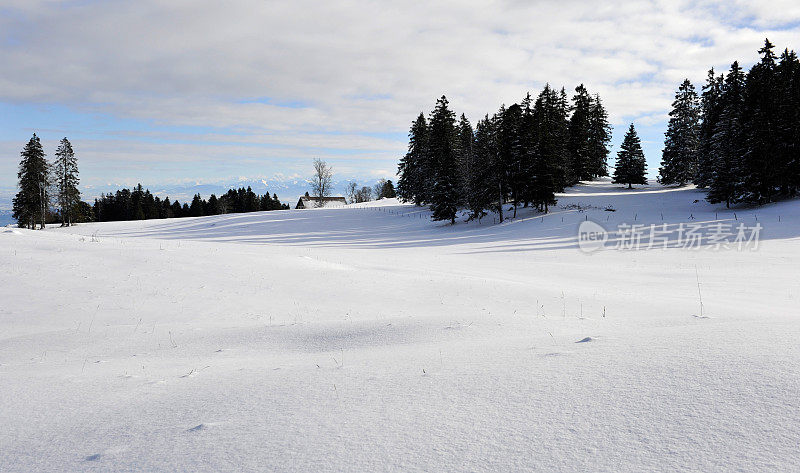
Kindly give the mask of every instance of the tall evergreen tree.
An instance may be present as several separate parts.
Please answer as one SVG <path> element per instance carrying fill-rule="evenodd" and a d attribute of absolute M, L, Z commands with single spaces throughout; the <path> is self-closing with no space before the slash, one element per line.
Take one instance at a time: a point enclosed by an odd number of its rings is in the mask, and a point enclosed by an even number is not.
<path fill-rule="evenodd" d="M 470 212 L 469 220 L 476 219 L 480 220 L 486 214 L 486 210 L 492 208 L 498 197 L 498 184 L 494 170 L 495 151 L 493 122 L 487 115 L 476 124 L 475 133 L 475 139 L 472 153 L 467 155 L 468 161 L 464 167 L 464 196 L 465 204 Z"/>
<path fill-rule="evenodd" d="M 62 222 L 62 226 L 70 226 L 73 222 L 74 218 L 74 214 L 80 202 L 80 193 L 77 187 L 79 183 L 77 161 L 75 157 L 73 149 L 68 139 L 65 136 L 61 141 L 55 154 L 56 158 L 54 167 L 57 192 L 56 199 L 58 204 Z"/>
<path fill-rule="evenodd" d="M 398 169 L 399 180 L 397 186 L 397 195 L 405 201 L 413 201 L 417 206 L 427 202 L 429 186 L 430 169 L 427 151 L 427 145 L 428 125 L 424 115 L 422 112 L 412 124 L 409 134 L 409 146 L 406 155 L 401 159 Z"/>
<path fill-rule="evenodd" d="M 609 152 L 609 146 L 611 139 L 611 126 L 608 121 L 608 114 L 603 105 L 598 93 L 592 99 L 590 105 L 588 120 L 587 153 L 587 175 L 592 178 L 602 177 L 608 175 L 607 163 Z"/>
<path fill-rule="evenodd" d="M 641 141 L 637 134 L 633 124 L 631 124 L 628 131 L 625 136 L 617 157 L 613 178 L 613 183 L 627 184 L 629 189 L 632 188 L 632 184 L 647 184 L 646 171 L 646 161 L 641 146 Z"/>
<path fill-rule="evenodd" d="M 139 183 L 133 190 L 131 193 L 130 202 L 131 215 L 130 218 L 134 220 L 144 220 L 146 216 L 144 210 L 144 195 L 145 195 L 143 186 Z"/>
<path fill-rule="evenodd" d="M 800 144 L 797 139 L 800 134 L 798 119 L 800 114 L 800 62 L 795 52 L 785 49 L 781 55 L 777 68 L 776 88 L 775 92 L 777 101 L 777 153 L 779 184 L 779 189 L 782 194 L 794 197 L 800 187 Z"/>
<path fill-rule="evenodd" d="M 659 182 L 665 185 L 676 184 L 682 185 L 693 180 L 697 174 L 699 153 L 700 111 L 699 100 L 693 84 L 686 78 L 676 92 L 669 121 L 659 174 Z"/>
<path fill-rule="evenodd" d="M 433 177 L 430 196 L 430 204 L 433 220 L 450 220 L 454 225 L 458 204 L 459 180 L 457 162 L 457 132 L 455 114 L 449 109 L 447 97 L 443 96 L 438 101 L 429 121 L 428 142 L 428 151 Z"/>
<path fill-rule="evenodd" d="M 45 154 L 41 145 L 39 137 L 34 133 L 32 137 L 21 152 L 21 160 L 18 173 L 18 186 L 19 190 L 13 200 L 13 216 L 17 221 L 19 226 L 34 229 L 37 223 L 44 229 L 49 205 L 49 188 L 51 184 L 50 167 L 45 158 Z"/>
<path fill-rule="evenodd" d="M 458 185 L 459 201 L 460 206 L 466 205 L 467 199 L 467 195 L 469 192 L 469 178 L 470 168 L 474 161 L 473 157 L 474 151 L 474 132 L 471 124 L 463 113 L 457 126 L 457 167 L 459 171 L 458 177 L 459 181 Z"/>
<path fill-rule="evenodd" d="M 154 219 L 159 217 L 160 208 L 156 204 L 156 199 L 147 188 L 144 193 L 142 207 L 143 205 L 144 217 L 146 219 Z"/>
<path fill-rule="evenodd" d="M 743 119 L 744 149 L 743 181 L 742 188 L 744 200 L 758 203 L 771 202 L 777 189 L 781 167 L 779 161 L 780 154 L 776 140 L 778 129 L 778 106 L 774 92 L 776 87 L 776 58 L 773 51 L 774 45 L 766 39 L 765 44 L 759 51 L 762 59 L 751 68 L 747 75 L 745 86 Z"/>
<path fill-rule="evenodd" d="M 567 180 L 568 185 L 574 184 L 581 180 L 587 180 L 593 178 L 589 147 L 590 121 L 592 98 L 582 83 L 575 89 L 576 93 L 573 97 L 572 115 L 569 122 L 569 142 L 568 147 L 570 154 L 570 168 L 568 169 Z"/>
<path fill-rule="evenodd" d="M 522 114 L 520 128 L 520 147 L 519 152 L 520 156 L 519 167 L 517 171 L 517 185 L 518 189 L 517 194 L 519 199 L 523 202 L 525 207 L 535 202 L 536 192 L 535 165 L 537 154 L 537 130 L 535 112 L 535 105 L 529 92 L 521 103 Z"/>
<path fill-rule="evenodd" d="M 503 188 L 511 198 L 513 202 L 513 216 L 515 218 L 522 185 L 521 178 L 523 163 L 526 154 L 524 146 L 522 129 L 523 115 L 522 107 L 518 104 L 513 104 L 507 108 L 502 107 L 499 115 L 498 141 L 499 161 L 501 165 Z"/>
<path fill-rule="evenodd" d="M 720 110 L 720 102 L 723 88 L 724 78 L 723 74 L 716 76 L 713 68 L 711 68 L 708 73 L 707 81 L 703 88 L 701 100 L 701 122 L 699 132 L 698 163 L 698 169 L 694 181 L 695 185 L 700 188 L 706 188 L 710 186 L 714 167 L 713 163 L 714 161 L 711 152 L 711 143 L 715 127 L 719 118 Z"/>
<path fill-rule="evenodd" d="M 567 142 L 568 138 L 568 122 L 563 89 L 560 95 L 547 84 L 537 98 L 534 107 L 534 147 L 535 151 L 532 165 L 533 187 L 533 202 L 540 210 L 547 211 L 549 206 L 555 203 L 554 193 L 563 190 L 564 176 L 564 165 L 568 160 Z"/>
<path fill-rule="evenodd" d="M 709 145 L 709 152 L 713 161 L 712 170 L 707 200 L 712 203 L 725 202 L 727 207 L 739 200 L 743 194 L 741 178 L 743 171 L 744 137 L 742 124 L 744 109 L 745 75 L 736 60 L 725 78 L 718 104 L 718 114 Z"/>
<path fill-rule="evenodd" d="M 195 217 L 204 216 L 203 207 L 203 200 L 198 192 L 197 194 L 194 195 L 189 208 L 190 213 L 189 216 Z"/>

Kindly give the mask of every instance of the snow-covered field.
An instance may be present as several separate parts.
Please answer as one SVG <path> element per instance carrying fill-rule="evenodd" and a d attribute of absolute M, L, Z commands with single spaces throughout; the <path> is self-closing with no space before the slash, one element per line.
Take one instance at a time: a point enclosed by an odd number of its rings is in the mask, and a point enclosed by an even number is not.
<path fill-rule="evenodd" d="M 356 207 L 228 215 L 190 219 L 94 224 L 39 232 L 2 228 L 0 235 L 0 471 L 198 470 L 203 471 L 798 471 L 800 459 L 800 201 L 733 211 L 706 204 L 700 191 L 657 187 L 628 191 L 603 181 L 571 189 L 545 217 L 523 209 L 514 221 L 448 225 L 429 221 L 425 210 L 390 200 Z M 577 238 L 580 223 L 588 220 L 616 230 L 618 224 L 697 224 L 712 228 L 714 221 L 763 227 L 757 249 L 667 248 L 581 252 Z"/>

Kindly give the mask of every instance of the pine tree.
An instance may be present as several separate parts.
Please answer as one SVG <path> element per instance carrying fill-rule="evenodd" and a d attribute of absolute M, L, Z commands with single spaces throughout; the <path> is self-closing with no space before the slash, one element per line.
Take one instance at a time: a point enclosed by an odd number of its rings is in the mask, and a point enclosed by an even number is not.
<path fill-rule="evenodd" d="M 429 121 L 428 142 L 428 152 L 433 177 L 430 196 L 430 205 L 433 220 L 450 220 L 454 225 L 458 203 L 458 193 L 457 138 L 455 115 L 448 107 L 448 101 L 444 95 L 438 101 Z"/>
<path fill-rule="evenodd" d="M 592 178 L 592 166 L 590 158 L 589 144 L 590 126 L 590 119 L 592 100 L 586 88 L 582 84 L 575 88 L 576 93 L 573 97 L 572 115 L 569 122 L 569 142 L 568 147 L 570 154 L 570 168 L 568 169 L 567 180 L 568 185 L 574 184 L 581 180 L 587 180 Z"/>
<path fill-rule="evenodd" d="M 171 218 L 174 216 L 170 200 L 168 196 L 162 201 L 162 209 L 160 213 L 162 219 L 163 218 Z"/>
<path fill-rule="evenodd" d="M 762 56 L 760 61 L 751 68 L 747 75 L 745 85 L 743 121 L 744 151 L 743 180 L 742 184 L 743 200 L 760 203 L 771 202 L 777 190 L 780 170 L 779 151 L 776 140 L 778 129 L 778 108 L 774 93 L 776 86 L 776 74 L 774 45 L 765 39 L 765 45 L 758 51 Z"/>
<path fill-rule="evenodd" d="M 560 95 L 547 84 L 536 100 L 534 108 L 534 158 L 532 163 L 533 195 L 533 203 L 541 210 L 548 212 L 548 206 L 555 203 L 554 192 L 563 190 L 564 176 L 564 164 L 568 159 L 567 143 L 568 139 L 568 123 L 563 88 Z"/>
<path fill-rule="evenodd" d="M 507 108 L 502 108 L 499 114 L 498 147 L 503 186 L 505 190 L 511 197 L 513 204 L 513 216 L 515 219 L 522 185 L 521 178 L 523 163 L 526 154 L 523 141 L 522 125 L 523 117 L 522 107 L 517 104 L 513 104 Z"/>
<path fill-rule="evenodd" d="M 80 193 L 77 187 L 79 183 L 77 161 L 75 157 L 73 149 L 69 140 L 65 137 L 61 141 L 55 154 L 56 158 L 54 169 L 55 173 L 55 180 L 57 191 L 56 199 L 58 204 L 63 226 L 69 226 L 73 223 L 74 213 L 80 202 Z"/>
<path fill-rule="evenodd" d="M 208 200 L 207 213 L 209 215 L 217 215 L 221 213 L 220 209 L 219 202 L 215 194 L 211 194 Z"/>
<path fill-rule="evenodd" d="M 458 179 L 459 177 L 458 188 L 459 206 L 466 205 L 467 197 L 469 190 L 469 179 L 470 167 L 473 162 L 474 144 L 474 131 L 471 124 L 463 113 L 457 125 L 457 157 Z"/>
<path fill-rule="evenodd" d="M 476 124 L 473 152 L 467 155 L 468 161 L 464 167 L 464 202 L 470 213 L 469 220 L 476 219 L 480 220 L 493 205 L 497 198 L 497 185 L 492 168 L 495 154 L 494 149 L 494 135 L 493 124 L 487 115 Z"/>
<path fill-rule="evenodd" d="M 21 228 L 27 227 L 34 229 L 38 221 L 41 229 L 45 226 L 49 205 L 50 167 L 45 158 L 45 154 L 41 145 L 39 137 L 34 133 L 32 137 L 21 152 L 22 159 L 19 165 L 18 178 L 19 191 L 13 199 L 13 216 Z"/>
<path fill-rule="evenodd" d="M 519 153 L 520 157 L 516 180 L 518 198 L 522 201 L 525 207 L 535 202 L 536 193 L 535 166 L 537 155 L 537 130 L 535 116 L 535 107 L 530 93 L 527 93 L 521 104 L 522 116 L 521 115 Z"/>
<path fill-rule="evenodd" d="M 587 145 L 588 161 L 587 175 L 593 178 L 608 176 L 607 162 L 609 153 L 609 144 L 611 140 L 611 126 L 608 121 L 608 114 L 603 105 L 598 93 L 591 100 L 588 119 L 588 141 Z"/>
<path fill-rule="evenodd" d="M 198 217 L 203 216 L 203 200 L 198 192 L 193 198 L 189 207 L 189 215 L 193 217 Z"/>
<path fill-rule="evenodd" d="M 724 79 L 724 75 L 715 76 L 715 72 L 713 68 L 709 70 L 706 84 L 704 85 L 701 100 L 701 121 L 699 133 L 698 162 L 698 170 L 694 180 L 695 185 L 700 188 L 706 188 L 710 186 L 713 174 L 714 162 L 711 152 L 711 144 L 712 138 L 720 112 L 720 103 L 723 87 Z"/>
<path fill-rule="evenodd" d="M 145 220 L 144 205 L 144 189 L 140 182 L 130 194 L 130 203 L 131 213 L 129 218 L 133 220 Z"/>
<path fill-rule="evenodd" d="M 145 219 L 153 219 L 158 218 L 160 209 L 156 206 L 156 202 L 154 197 L 149 189 L 145 189 L 142 206 L 143 206 L 144 216 Z"/>
<path fill-rule="evenodd" d="M 407 201 L 413 201 L 417 206 L 427 202 L 428 184 L 430 176 L 427 155 L 427 143 L 428 125 L 423 113 L 422 112 L 412 124 L 409 134 L 409 144 L 407 153 L 401 160 L 398 167 L 399 180 L 397 186 L 397 193 L 400 198 Z"/>
<path fill-rule="evenodd" d="M 572 185 L 576 182 L 572 168 L 572 160 L 569 145 L 570 141 L 569 124 L 570 119 L 569 112 L 570 108 L 568 99 L 565 88 L 562 87 L 558 95 L 555 103 L 556 117 L 556 129 L 552 131 L 553 138 L 562 140 L 557 146 L 563 149 L 563 151 L 560 162 L 554 161 L 556 172 L 555 178 L 556 182 L 556 187 L 560 192 L 566 187 Z"/>
<path fill-rule="evenodd" d="M 669 121 L 659 174 L 659 183 L 666 185 L 676 184 L 683 185 L 692 181 L 697 174 L 699 150 L 700 112 L 698 97 L 693 84 L 686 78 L 676 92 Z"/>
<path fill-rule="evenodd" d="M 185 216 L 183 213 L 183 207 L 178 200 L 175 200 L 172 205 L 171 210 L 172 208 L 172 216 L 175 218 L 180 218 Z"/>
<path fill-rule="evenodd" d="M 777 104 L 777 152 L 778 170 L 780 192 L 785 195 L 795 196 L 800 186 L 800 144 L 797 139 L 799 133 L 797 117 L 800 113 L 800 102 L 798 80 L 800 80 L 800 62 L 795 52 L 785 49 L 781 55 L 777 68 L 777 84 L 775 92 Z"/>
<path fill-rule="evenodd" d="M 718 114 L 709 145 L 709 151 L 713 163 L 707 200 L 712 203 L 725 202 L 727 207 L 741 199 L 742 195 L 742 189 L 741 178 L 743 171 L 744 138 L 742 124 L 744 110 L 745 76 L 738 62 L 734 62 L 724 81 L 721 95 L 718 102 Z"/>
<path fill-rule="evenodd" d="M 641 142 L 637 134 L 633 124 L 631 124 L 628 131 L 625 136 L 617 157 L 616 165 L 613 177 L 613 183 L 627 184 L 629 189 L 632 188 L 632 184 L 647 184 L 646 171 L 646 161 L 641 146 Z"/>
<path fill-rule="evenodd" d="M 250 212 L 259 211 L 260 205 L 258 197 L 252 190 L 252 189 L 249 185 L 245 192 L 244 205 L 243 212 Z"/>

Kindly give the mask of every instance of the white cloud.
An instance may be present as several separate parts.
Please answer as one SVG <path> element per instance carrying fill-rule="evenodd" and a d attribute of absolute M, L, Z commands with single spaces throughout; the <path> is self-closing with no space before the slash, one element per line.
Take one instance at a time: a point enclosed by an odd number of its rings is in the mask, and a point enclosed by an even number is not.
<path fill-rule="evenodd" d="M 266 2 L 259 0 L 224 2 L 205 0 L 67 2 L 16 0 L 6 3 L 0 21 L 0 62 L 6 65 L 0 78 L 0 101 L 15 103 L 60 103 L 75 109 L 152 122 L 151 134 L 163 126 L 197 126 L 240 131 L 239 137 L 212 133 L 196 139 L 206 144 L 182 151 L 178 144 L 140 144 L 141 136 L 120 134 L 115 138 L 136 144 L 121 151 L 106 149 L 105 159 L 156 162 L 160 159 L 206 161 L 220 158 L 219 148 L 247 157 L 256 154 L 244 144 L 273 146 L 267 154 L 289 159 L 316 147 L 375 152 L 386 160 L 367 169 L 383 168 L 405 150 L 404 142 L 363 136 L 370 133 L 404 132 L 418 112 L 429 110 L 439 95 L 447 94 L 454 108 L 475 119 L 542 87 L 545 82 L 571 89 L 580 82 L 602 95 L 616 124 L 641 119 L 650 124 L 666 113 L 675 87 L 685 76 L 700 84 L 709 66 L 725 69 L 734 58 L 749 63 L 766 35 L 780 47 L 796 47 L 800 9 L 795 2 L 699 2 L 667 0 L 591 3 L 575 0 L 549 1 L 439 2 L 310 1 Z"/>

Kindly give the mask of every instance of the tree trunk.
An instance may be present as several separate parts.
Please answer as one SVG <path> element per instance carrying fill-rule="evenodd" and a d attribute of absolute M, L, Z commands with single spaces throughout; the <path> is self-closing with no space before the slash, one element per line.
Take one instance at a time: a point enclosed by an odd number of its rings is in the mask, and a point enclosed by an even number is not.
<path fill-rule="evenodd" d="M 499 184 L 499 220 L 501 224 L 503 221 L 503 199 L 502 184 Z"/>

